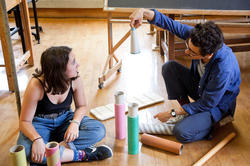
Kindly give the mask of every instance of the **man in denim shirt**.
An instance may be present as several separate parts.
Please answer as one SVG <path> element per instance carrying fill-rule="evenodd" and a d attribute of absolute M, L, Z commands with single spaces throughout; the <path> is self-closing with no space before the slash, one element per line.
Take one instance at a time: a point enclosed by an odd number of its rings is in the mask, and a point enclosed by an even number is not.
<path fill-rule="evenodd" d="M 189 26 L 173 20 L 156 10 L 138 9 L 130 16 L 131 21 L 130 26 L 137 28 L 142 24 L 143 17 L 147 19 L 150 24 L 153 24 L 169 31 L 185 41 L 187 48 L 184 52 L 193 59 L 190 69 L 174 61 L 169 61 L 163 65 L 162 72 L 165 82 L 169 100 L 177 100 L 182 107 L 175 112 L 168 111 L 159 113 L 153 117 L 160 119 L 158 120 L 165 122 L 175 114 L 180 115 L 187 115 L 186 117 L 175 125 L 173 133 L 180 142 L 191 142 L 208 138 L 209 135 L 214 125 L 224 117 L 231 114 L 233 116 L 236 104 L 236 99 L 239 93 L 239 87 L 241 82 L 239 65 L 235 56 L 230 48 L 224 44 L 224 37 L 219 27 L 211 21 L 203 24 L 198 24 L 194 27 Z M 188 97 L 188 96 L 195 100 L 191 104 Z"/>

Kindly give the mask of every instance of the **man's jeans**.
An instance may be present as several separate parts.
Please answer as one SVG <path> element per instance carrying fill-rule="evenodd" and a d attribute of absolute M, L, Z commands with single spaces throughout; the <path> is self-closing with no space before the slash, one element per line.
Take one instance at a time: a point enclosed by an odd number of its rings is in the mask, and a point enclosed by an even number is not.
<path fill-rule="evenodd" d="M 165 82 L 169 100 L 173 100 L 180 99 L 186 96 L 188 96 L 195 100 L 199 99 L 198 93 L 199 79 L 195 78 L 191 73 L 190 69 L 189 69 L 182 65 L 174 61 L 169 61 L 163 65 L 162 70 L 162 74 Z M 175 125 L 173 133 L 176 138 L 181 142 L 185 143 L 186 142 L 192 142 L 208 138 L 212 128 L 213 124 L 211 113 L 207 111 L 208 112 L 203 112 L 192 115 L 186 117 Z"/>
<path fill-rule="evenodd" d="M 38 117 L 34 117 L 32 123 L 36 130 L 43 139 L 45 144 L 46 144 L 51 141 L 53 141 L 60 142 L 64 140 L 64 135 L 70 123 L 69 121 L 73 119 L 74 112 L 70 111 L 65 112 L 65 113 L 54 119 L 42 118 Z M 93 145 L 103 139 L 106 133 L 104 125 L 100 122 L 98 121 L 85 116 L 82 120 L 79 127 L 79 137 L 75 140 L 73 142 L 69 143 L 70 149 L 84 150 L 84 149 Z M 25 136 L 24 136 L 22 132 L 20 132 L 17 143 L 23 145 L 25 148 L 26 154 L 28 161 L 31 161 L 32 142 Z M 64 147 L 60 145 L 60 155 L 62 156 L 63 150 L 64 152 Z M 42 163 L 46 165 L 46 160 L 45 157 Z"/>

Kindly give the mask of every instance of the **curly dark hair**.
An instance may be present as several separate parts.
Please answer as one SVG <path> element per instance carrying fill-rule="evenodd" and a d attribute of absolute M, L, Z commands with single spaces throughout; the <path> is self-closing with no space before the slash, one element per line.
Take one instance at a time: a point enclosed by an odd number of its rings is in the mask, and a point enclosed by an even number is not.
<path fill-rule="evenodd" d="M 210 21 L 203 24 L 197 24 L 194 29 L 192 29 L 190 33 L 190 37 L 191 41 L 195 46 L 200 48 L 200 52 L 202 56 L 206 56 L 205 55 L 214 53 L 219 49 L 221 48 L 224 42 L 224 39 L 223 34 L 220 28 L 214 22 Z"/>
<path fill-rule="evenodd" d="M 69 55 L 72 50 L 73 49 L 66 46 L 59 46 L 55 47 L 51 47 L 47 49 L 43 52 L 40 60 L 41 66 L 41 70 L 36 69 L 34 74 L 32 76 L 37 77 L 44 76 L 43 85 L 45 87 L 45 91 L 48 93 L 52 92 L 53 95 L 58 94 L 63 94 L 68 88 L 71 82 L 71 79 L 67 77 L 65 73 L 67 68 L 67 64 L 69 59 Z"/>

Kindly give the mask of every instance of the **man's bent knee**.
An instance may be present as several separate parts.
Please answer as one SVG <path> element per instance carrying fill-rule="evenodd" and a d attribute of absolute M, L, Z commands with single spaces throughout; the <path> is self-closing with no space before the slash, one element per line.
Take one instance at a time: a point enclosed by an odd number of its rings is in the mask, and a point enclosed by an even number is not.
<path fill-rule="evenodd" d="M 177 126 L 175 126 L 173 132 L 173 134 L 179 142 L 184 143 L 193 142 L 192 139 L 193 141 L 193 137 L 190 133 L 189 135 L 186 131 L 184 131 Z"/>
<path fill-rule="evenodd" d="M 170 73 L 174 68 L 175 70 L 175 67 L 177 63 L 177 62 L 172 60 L 170 61 L 169 61 L 164 64 L 163 63 L 162 70 L 162 75 L 165 76 L 169 74 L 167 73 Z"/>

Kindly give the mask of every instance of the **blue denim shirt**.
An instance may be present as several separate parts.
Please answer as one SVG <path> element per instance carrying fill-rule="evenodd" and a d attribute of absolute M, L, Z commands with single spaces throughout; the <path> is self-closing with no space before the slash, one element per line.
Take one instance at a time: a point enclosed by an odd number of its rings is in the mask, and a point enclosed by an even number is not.
<path fill-rule="evenodd" d="M 230 48 L 224 44 L 218 51 L 217 51 L 209 62 L 205 67 L 205 71 L 204 75 L 200 78 L 198 90 L 198 94 L 200 98 L 193 102 L 182 106 L 185 111 L 191 115 L 197 113 L 205 111 L 210 111 L 212 115 L 214 122 L 218 121 L 225 115 L 231 113 L 230 111 L 234 112 L 235 107 L 234 104 L 239 93 L 239 87 L 241 82 L 239 65 L 235 56 Z M 149 22 L 169 31 L 179 37 L 185 40 L 189 37 L 190 31 L 193 27 L 189 26 L 173 20 L 169 18 L 156 10 L 152 10 L 155 12 L 155 16 L 153 20 Z M 199 78 L 197 67 L 199 60 L 192 60 L 191 69 L 192 75 Z"/>

